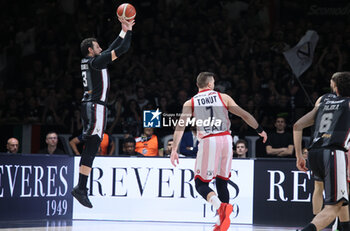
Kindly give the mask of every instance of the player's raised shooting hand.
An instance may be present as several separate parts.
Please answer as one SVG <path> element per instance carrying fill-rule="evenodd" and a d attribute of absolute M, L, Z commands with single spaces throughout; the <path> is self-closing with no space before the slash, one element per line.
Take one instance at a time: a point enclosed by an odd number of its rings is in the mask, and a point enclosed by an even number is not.
<path fill-rule="evenodd" d="M 179 159 L 177 151 L 173 149 L 171 153 L 171 156 L 170 157 L 172 165 L 175 167 L 177 166 L 178 163 L 179 165 Z"/>
<path fill-rule="evenodd" d="M 123 18 L 119 17 L 118 16 L 118 20 L 121 22 L 122 28 L 123 31 L 126 32 L 129 30 L 132 30 L 132 28 L 135 24 L 135 20 L 133 20 L 129 21 Z"/>
<path fill-rule="evenodd" d="M 260 137 L 263 137 L 263 143 L 265 143 L 267 139 L 267 133 L 264 131 L 260 133 L 258 133 Z"/>

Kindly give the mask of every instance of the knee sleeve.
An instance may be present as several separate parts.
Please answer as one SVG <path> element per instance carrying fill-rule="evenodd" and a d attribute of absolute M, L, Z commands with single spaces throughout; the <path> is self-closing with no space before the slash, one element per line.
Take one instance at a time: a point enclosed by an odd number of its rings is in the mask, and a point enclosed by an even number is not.
<path fill-rule="evenodd" d="M 204 182 L 202 181 L 198 178 L 196 179 L 195 180 L 195 186 L 198 193 L 206 200 L 207 200 L 207 196 L 209 193 L 213 191 L 209 186 L 209 183 Z"/>
<path fill-rule="evenodd" d="M 92 167 L 92 164 L 100 145 L 101 141 L 100 137 L 98 135 L 94 135 L 86 138 L 85 145 L 84 149 L 81 155 L 80 166 L 83 165 L 88 167 Z"/>
<path fill-rule="evenodd" d="M 223 180 L 223 179 L 217 177 L 216 180 L 216 187 L 218 195 L 218 199 L 219 198 L 221 202 L 228 203 L 229 203 L 229 192 L 227 186 L 227 180 Z"/>

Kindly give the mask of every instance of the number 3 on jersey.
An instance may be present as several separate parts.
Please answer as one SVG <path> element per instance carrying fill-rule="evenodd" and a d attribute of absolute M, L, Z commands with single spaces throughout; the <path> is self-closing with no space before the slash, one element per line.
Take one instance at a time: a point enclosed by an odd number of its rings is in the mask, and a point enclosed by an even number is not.
<path fill-rule="evenodd" d="M 82 72 L 83 82 L 83 86 L 86 87 L 87 87 L 87 75 L 86 71 L 84 71 Z"/>
<path fill-rule="evenodd" d="M 331 125 L 333 117 L 333 113 L 326 113 L 322 115 L 320 123 L 319 132 L 324 133 L 328 131 Z"/>

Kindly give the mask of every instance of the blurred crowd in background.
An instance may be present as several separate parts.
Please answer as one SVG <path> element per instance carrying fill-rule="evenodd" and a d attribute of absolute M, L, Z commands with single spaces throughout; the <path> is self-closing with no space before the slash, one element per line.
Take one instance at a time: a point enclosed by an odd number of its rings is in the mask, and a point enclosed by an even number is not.
<path fill-rule="evenodd" d="M 350 70 L 350 5 L 345 1 L 256 0 L 235 0 L 221 1 L 199 0 L 188 1 L 182 0 L 142 0 L 144 1 L 129 1 L 136 7 L 137 13 L 133 35 L 131 49 L 110 66 L 111 87 L 109 93 L 107 134 L 130 134 L 133 138 L 142 135 L 142 110 L 159 108 L 162 113 L 180 113 L 183 103 L 196 93 L 195 79 L 200 71 L 210 71 L 216 73 L 216 89 L 232 96 L 237 103 L 252 114 L 266 131 L 273 131 L 276 117 L 283 116 L 286 120 L 286 129 L 290 130 L 292 123 L 312 107 L 294 76 L 282 53 L 296 45 L 307 30 L 315 30 L 320 36 L 315 52 L 313 64 L 300 78 L 313 103 L 321 95 L 330 91 L 329 82 L 332 72 Z M 91 1 L 67 0 L 11 2 L 0 0 L 0 5 L 4 10 L 0 16 L 1 45 L 0 50 L 0 125 L 13 124 L 39 124 L 43 126 L 53 126 L 58 134 L 71 134 L 74 138 L 81 133 L 82 125 L 80 119 L 80 103 L 83 93 L 80 68 L 80 41 L 87 37 L 96 37 L 104 50 L 122 30 L 116 17 L 115 10 L 122 1 L 102 0 Z M 251 129 L 237 117 L 231 116 L 233 134 L 243 138 L 248 135 L 256 135 L 255 131 Z M 155 129 L 155 133 L 159 138 L 173 133 L 168 129 Z M 338 8 L 346 10 L 327 13 L 327 9 Z"/>

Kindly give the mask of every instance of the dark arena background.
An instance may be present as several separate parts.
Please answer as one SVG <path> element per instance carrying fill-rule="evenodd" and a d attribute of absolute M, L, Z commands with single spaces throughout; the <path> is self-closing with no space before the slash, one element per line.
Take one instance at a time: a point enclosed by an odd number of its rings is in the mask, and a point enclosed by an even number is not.
<path fill-rule="evenodd" d="M 214 210 L 196 191 L 194 184 L 194 168 L 197 147 L 190 126 L 185 131 L 192 143 L 180 146 L 180 165 L 174 169 L 170 162 L 168 144 L 172 139 L 174 124 L 181 113 L 183 104 L 197 93 L 196 78 L 201 71 L 215 72 L 215 89 L 232 97 L 236 103 L 251 114 L 269 135 L 281 128 L 286 135 L 282 141 L 293 147 L 292 136 L 293 124 L 302 116 L 312 109 L 320 95 L 331 92 L 330 79 L 335 72 L 350 70 L 350 2 L 345 0 L 225 0 L 220 1 L 202 0 L 151 0 L 129 1 L 137 11 L 130 50 L 108 66 L 110 80 L 106 132 L 109 136 L 105 151 L 96 156 L 88 183 L 89 197 L 94 205 L 93 210 L 82 207 L 69 193 L 78 181 L 80 154 L 84 145 L 82 138 L 81 101 L 84 93 L 80 65 L 81 56 L 80 43 L 84 38 L 95 37 L 104 51 L 122 30 L 116 15 L 116 8 L 125 1 L 114 0 L 82 0 L 12 1 L 0 0 L 1 13 L 0 62 L 0 209 L 0 229 L 13 230 L 184 230 L 188 231 L 211 230 L 217 218 Z M 229 183 L 230 201 L 233 206 L 230 231 L 267 230 L 294 230 L 309 223 L 313 216 L 311 203 L 314 181 L 310 172 L 305 173 L 297 170 L 294 150 L 282 157 L 268 152 L 273 143 L 263 144 L 257 133 L 240 118 L 230 113 L 231 128 L 234 144 L 234 155 Z M 57 134 L 57 147 L 65 154 L 47 154 L 48 136 L 52 132 Z M 137 143 L 156 137 L 155 154 L 148 155 L 145 147 L 137 150 Z M 235 147 L 238 140 L 245 140 L 248 151 L 241 159 Z M 313 127 L 303 130 L 303 147 L 308 147 Z M 18 150 L 9 154 L 9 141 L 12 137 L 18 139 Z M 126 146 L 129 139 L 136 141 L 136 149 L 128 152 Z M 149 136 L 143 127 L 149 124 L 154 125 Z M 152 116 L 155 111 L 161 113 L 156 122 Z M 283 125 L 278 125 L 277 118 L 282 118 Z"/>

